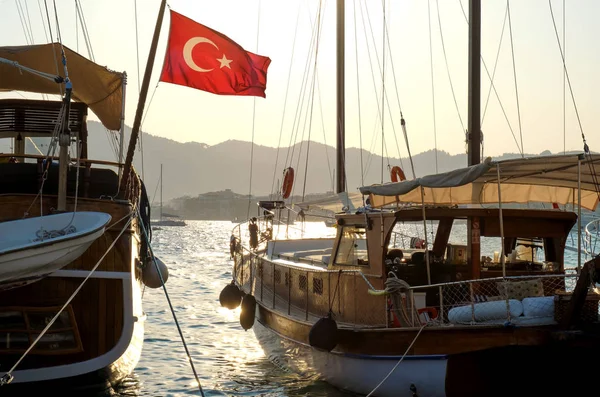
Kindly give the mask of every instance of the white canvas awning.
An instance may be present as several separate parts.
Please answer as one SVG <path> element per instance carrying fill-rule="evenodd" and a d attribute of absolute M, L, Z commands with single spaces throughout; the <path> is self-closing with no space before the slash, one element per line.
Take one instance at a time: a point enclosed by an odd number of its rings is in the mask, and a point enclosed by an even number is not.
<path fill-rule="evenodd" d="M 112 71 L 91 61 L 66 47 L 64 47 L 68 73 L 73 86 L 72 96 L 74 100 L 85 103 L 109 130 L 119 130 L 121 125 L 123 79 L 125 74 Z M 65 76 L 64 69 L 62 64 L 61 45 L 58 43 L 40 45 L 0 47 L 0 57 L 23 66 L 45 74 Z M 7 62 L 0 62 L 0 91 L 23 91 L 46 94 L 60 94 L 59 85 L 55 82 L 44 77 L 24 71 Z"/>
<path fill-rule="evenodd" d="M 498 161 L 492 161 L 489 157 L 481 164 L 440 174 L 431 175 L 407 181 L 360 187 L 361 194 L 370 195 L 370 203 L 374 208 L 396 203 L 421 203 L 421 191 L 417 187 L 424 187 L 424 204 L 437 205 L 492 204 L 498 204 L 498 187 L 497 166 L 500 170 L 501 193 L 502 203 L 518 203 L 541 202 L 563 204 L 578 204 L 578 159 L 581 158 L 581 207 L 594 211 L 598 203 L 598 189 L 600 189 L 600 154 L 571 154 L 569 155 L 544 156 Z"/>

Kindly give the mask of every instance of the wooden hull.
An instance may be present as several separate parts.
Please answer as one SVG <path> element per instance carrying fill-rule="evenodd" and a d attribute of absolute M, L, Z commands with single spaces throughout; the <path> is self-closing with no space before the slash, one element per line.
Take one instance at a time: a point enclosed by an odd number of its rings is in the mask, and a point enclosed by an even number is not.
<path fill-rule="evenodd" d="M 552 396 L 559 390 L 569 393 L 575 390 L 590 393 L 596 391 L 596 386 L 588 382 L 569 381 L 585 374 L 593 377 L 594 369 L 581 364 L 586 357 L 592 357 L 600 353 L 600 347 L 596 338 L 583 338 L 579 335 L 557 334 L 555 327 L 519 328 L 491 327 L 487 329 L 457 329 L 425 328 L 400 364 L 396 366 L 419 330 L 386 329 L 370 330 L 340 329 L 340 342 L 331 353 L 311 347 L 307 341 L 311 325 L 273 311 L 259 304 L 256 311 L 256 320 L 253 328 L 258 340 L 267 355 L 274 363 L 292 370 L 302 376 L 323 380 L 339 388 L 361 394 L 368 394 L 391 372 L 389 378 L 377 389 L 376 396 L 412 396 L 411 385 L 415 385 L 418 395 L 426 396 L 541 395 L 540 391 Z M 519 377 L 523 377 L 525 385 L 517 385 Z M 557 335 L 563 335 L 563 340 L 557 341 Z"/>
<path fill-rule="evenodd" d="M 14 378 L 9 385 L 2 386 L 2 393 L 19 393 L 23 390 L 55 388 L 60 391 L 78 389 L 105 389 L 118 384 L 133 371 L 140 358 L 143 344 L 145 315 L 142 308 L 141 291 L 141 271 L 138 266 L 140 235 L 136 219 L 126 229 L 109 252 L 105 254 L 125 225 L 125 221 L 119 221 L 131 212 L 131 203 L 102 200 L 88 200 L 79 198 L 77 210 L 95 210 L 109 213 L 113 220 L 103 235 L 99 238 L 77 259 L 62 269 L 41 280 L 23 287 L 0 291 L 0 311 L 5 317 L 5 324 L 0 323 L 0 377 L 23 356 L 24 347 L 16 343 L 15 335 L 29 335 L 29 341 L 33 340 L 49 319 L 74 295 L 66 309 L 57 321 L 60 325 L 53 326 L 45 335 L 74 336 L 57 342 L 40 340 L 34 349 L 29 352 L 12 373 Z M 11 216 L 23 211 L 23 206 L 29 205 L 30 195 L 25 199 L 7 196 L 0 198 L 0 205 L 12 206 Z M 18 324 L 21 317 L 27 320 L 24 325 L 6 325 L 6 315 L 18 313 L 13 323 Z M 49 206 L 53 204 L 54 197 L 44 197 L 44 204 Z M 96 271 L 89 273 L 99 261 Z"/>

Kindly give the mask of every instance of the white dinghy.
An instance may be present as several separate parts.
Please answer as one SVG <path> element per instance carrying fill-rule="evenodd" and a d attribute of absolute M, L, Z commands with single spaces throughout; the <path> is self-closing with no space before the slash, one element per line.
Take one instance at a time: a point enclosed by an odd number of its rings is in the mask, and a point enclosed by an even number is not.
<path fill-rule="evenodd" d="M 69 212 L 4 222 L 0 222 L 0 290 L 18 287 L 34 282 L 65 266 L 80 257 L 94 241 L 104 233 L 105 227 L 111 219 L 111 215 L 101 212 L 81 211 L 79 212 Z"/>

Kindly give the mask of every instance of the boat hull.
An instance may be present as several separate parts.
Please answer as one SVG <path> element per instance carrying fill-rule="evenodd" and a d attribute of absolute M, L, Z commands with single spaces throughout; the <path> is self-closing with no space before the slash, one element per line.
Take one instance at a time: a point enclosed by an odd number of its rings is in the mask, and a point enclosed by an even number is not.
<path fill-rule="evenodd" d="M 19 370 L 15 370 L 12 374 L 14 378 L 10 384 L 2 387 L 2 391 L 16 395 L 26 390 L 40 390 L 54 388 L 63 391 L 75 392 L 103 390 L 116 386 L 132 373 L 140 359 L 143 345 L 145 316 L 141 307 L 141 294 L 140 283 L 136 280 L 132 281 L 128 274 L 111 275 L 122 280 L 123 292 L 123 302 L 127 302 L 123 307 L 123 325 L 121 335 L 116 344 L 105 353 L 86 360 L 66 364 Z M 48 278 L 60 283 L 60 279 L 73 279 L 74 272 L 60 271 Z M 0 371 L 0 376 L 5 374 Z"/>
<path fill-rule="evenodd" d="M 594 338 L 586 338 L 579 334 L 562 334 L 562 340 L 553 341 L 552 332 L 539 330 L 532 333 L 525 329 L 512 329 L 471 332 L 466 331 L 464 338 L 472 340 L 472 348 L 460 352 L 456 345 L 451 346 L 450 339 L 463 339 L 455 333 L 447 339 L 440 333 L 451 331 L 425 332 L 416 338 L 438 338 L 438 351 L 453 351 L 449 354 L 420 354 L 410 353 L 398 364 L 403 355 L 405 335 L 390 329 L 383 332 L 342 331 L 340 338 L 341 347 L 328 352 L 311 347 L 307 342 L 309 325 L 301 323 L 258 304 L 253 329 L 260 344 L 268 357 L 274 364 L 293 371 L 303 377 L 322 380 L 344 390 L 365 395 L 371 392 L 389 375 L 373 395 L 383 397 L 414 397 L 412 386 L 419 396 L 491 396 L 522 395 L 526 396 L 547 394 L 554 395 L 559 391 L 569 394 L 575 391 L 588 394 L 595 391 L 595 386 L 587 381 L 580 382 L 568 380 L 594 376 L 595 370 L 587 365 L 570 365 L 566 363 L 583 363 L 590 357 L 600 354 L 600 350 Z M 368 354 L 359 352 L 362 347 L 373 346 L 373 340 L 380 340 L 381 350 L 393 339 L 398 339 L 397 348 L 387 348 L 391 354 Z M 496 338 L 502 340 L 502 334 L 510 335 L 515 344 L 499 344 L 494 347 L 481 349 L 477 347 L 477 339 Z M 351 338 L 356 352 L 344 351 Z M 521 376 L 526 382 L 516 382 Z M 413 340 L 418 330 L 410 335 Z"/>
<path fill-rule="evenodd" d="M 391 376 L 378 388 L 375 395 L 382 396 L 412 397 L 411 385 L 415 385 L 422 396 L 445 396 L 445 379 L 447 363 L 447 356 L 430 356 L 408 357 L 393 371 L 401 356 L 381 356 L 353 355 L 336 352 L 330 353 L 316 349 L 310 346 L 284 337 L 267 328 L 257 320 L 254 326 L 254 331 L 261 346 L 271 361 L 284 368 L 289 369 L 303 377 L 322 380 L 340 389 L 362 394 L 368 394 L 391 372 Z"/>

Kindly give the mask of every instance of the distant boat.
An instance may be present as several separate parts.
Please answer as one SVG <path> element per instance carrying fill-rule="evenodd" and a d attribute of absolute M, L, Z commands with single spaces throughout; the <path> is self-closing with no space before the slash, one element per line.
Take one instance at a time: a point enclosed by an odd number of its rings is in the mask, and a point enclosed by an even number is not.
<path fill-rule="evenodd" d="M 163 213 L 163 196 L 162 191 L 163 191 L 162 187 L 163 183 L 163 166 L 161 163 L 160 184 L 160 220 L 156 221 L 150 221 L 154 231 L 155 230 L 161 230 L 153 226 L 186 226 L 186 222 L 184 220 L 172 219 L 163 219 L 163 217 L 170 218 L 179 218 L 179 216 L 170 214 Z"/>
<path fill-rule="evenodd" d="M 81 256 L 94 241 L 103 234 L 107 223 L 111 220 L 111 215 L 101 212 L 83 211 L 81 212 L 69 212 L 10 221 L 0 223 L 0 235 L 7 237 L 0 242 L 0 290 L 13 288 L 26 285 L 39 280 L 60 269 Z"/>

